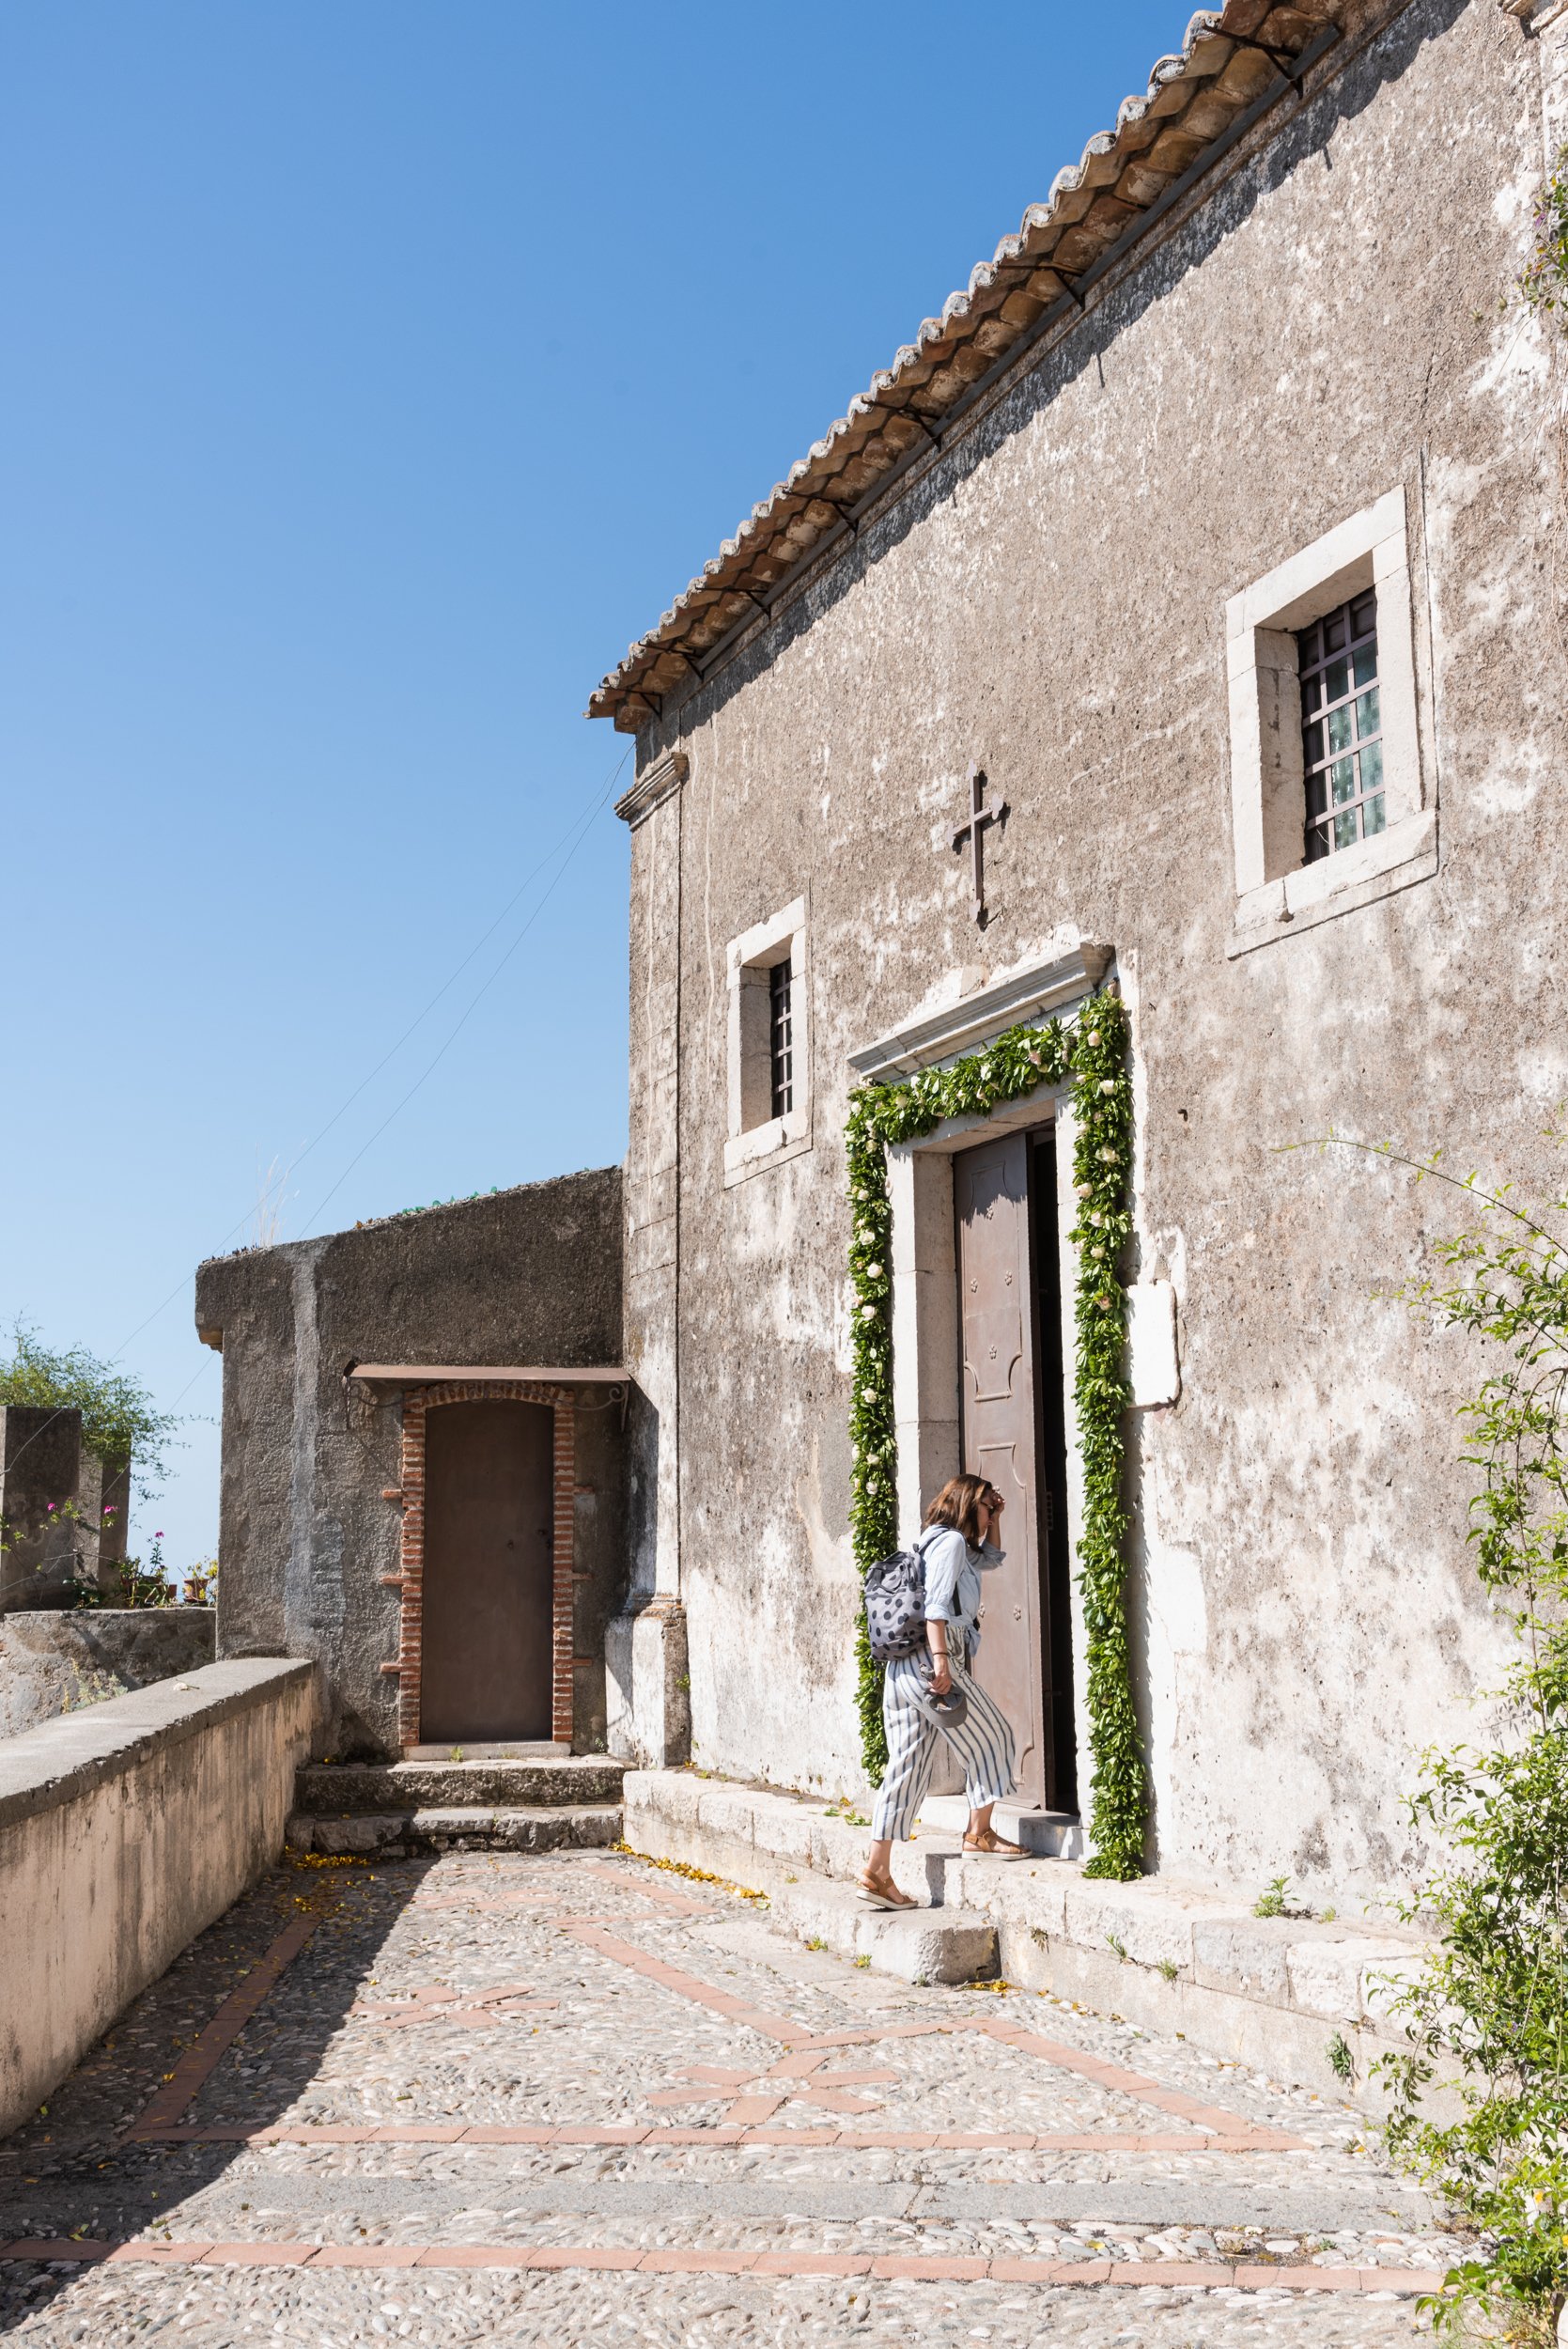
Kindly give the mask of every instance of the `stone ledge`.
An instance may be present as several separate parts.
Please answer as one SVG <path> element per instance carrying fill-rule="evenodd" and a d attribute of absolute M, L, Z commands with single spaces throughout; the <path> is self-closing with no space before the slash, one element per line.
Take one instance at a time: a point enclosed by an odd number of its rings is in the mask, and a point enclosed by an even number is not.
<path fill-rule="evenodd" d="M 230 1659 L 201 1667 L 187 1675 L 108 1700 L 85 1710 L 44 1722 L 0 1743 L 0 1830 L 70 1801 L 221 1721 L 260 1704 L 287 1688 L 311 1683 L 318 1668 L 295 1658 Z"/>
<path fill-rule="evenodd" d="M 894 1847 L 893 1875 L 902 1889 L 932 1905 L 989 1926 L 995 1935 L 1001 1973 L 1020 1987 L 1053 1990 L 1156 2030 L 1179 2032 L 1212 2052 L 1379 2108 L 1363 2077 L 1372 2057 L 1405 2044 L 1387 2028 L 1388 1991 L 1379 1979 L 1411 1968 L 1426 1945 L 1405 1929 L 1256 1917 L 1241 1902 L 1202 1886 L 1158 1877 L 1123 1885 L 1085 1877 L 1079 1861 L 1052 1858 L 1006 1864 L 964 1857 L 955 1835 L 922 1831 L 914 1843 Z M 838 1944 L 821 1924 L 800 1926 L 831 1884 L 851 1883 L 863 1864 L 867 1830 L 826 1811 L 820 1800 L 699 1776 L 691 1770 L 630 1771 L 624 1781 L 625 1839 L 633 1851 L 691 1863 L 768 1894 L 782 1924 Z M 1358 2085 L 1350 2091 L 1327 2061 L 1336 2030 L 1353 2050 Z"/>
<path fill-rule="evenodd" d="M 431 1809 L 519 1809 L 589 1802 L 617 1804 L 627 1765 L 604 1756 L 563 1756 L 547 1762 L 488 1757 L 458 1762 L 408 1761 L 393 1764 L 308 1764 L 297 1779 L 296 1804 L 299 1812 L 321 1815 L 382 1812 L 412 1812 Z"/>

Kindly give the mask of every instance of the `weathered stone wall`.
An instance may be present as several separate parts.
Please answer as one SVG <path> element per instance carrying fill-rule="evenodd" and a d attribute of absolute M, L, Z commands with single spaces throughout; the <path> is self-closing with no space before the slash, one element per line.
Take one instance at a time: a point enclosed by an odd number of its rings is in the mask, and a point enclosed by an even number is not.
<path fill-rule="evenodd" d="M 344 1376 L 350 1361 L 590 1366 L 618 1362 L 621 1344 L 621 1175 L 612 1167 L 374 1222 L 344 1233 L 208 1261 L 197 1271 L 196 1325 L 220 1338 L 225 1361 L 218 1647 L 223 1657 L 282 1653 L 319 1659 L 329 1684 L 324 1749 L 344 1760 L 397 1751 L 396 1685 L 380 1668 L 398 1653 L 398 1595 L 378 1579 L 399 1572 L 400 1510 L 385 1494 L 398 1486 L 401 1400 L 395 1392 L 364 1389 Z M 576 1656 L 602 1657 L 604 1624 L 624 1592 L 622 1406 L 584 1392 L 577 1408 L 577 1595 Z M 576 1739 L 581 1746 L 603 1741 L 603 1670 L 590 1665 L 579 1672 Z"/>
<path fill-rule="evenodd" d="M 215 1658 L 215 1612 L 210 1607 L 173 1606 L 167 1608 L 46 1610 L 10 1612 L 0 1621 L 0 1737 L 15 1735 L 42 1721 L 209 1665 Z"/>
<path fill-rule="evenodd" d="M 1455 1217 L 1452 1199 L 1344 1154 L 1281 1153 L 1335 1129 L 1556 1188 L 1561 1160 L 1542 1131 L 1568 1086 L 1560 911 L 1564 872 L 1559 354 L 1501 294 L 1521 262 L 1543 151 L 1541 49 L 1486 0 L 1413 0 L 1359 47 L 1353 23 L 1325 90 L 1271 113 L 1219 177 L 898 496 L 639 744 L 643 770 L 677 744 L 691 755 L 675 834 L 668 803 L 633 834 L 633 905 L 678 907 L 681 1092 L 633 1130 L 629 1197 L 678 1160 L 679 1548 L 698 1763 L 831 1791 L 858 1783 L 848 1503 L 845 1055 L 907 1017 L 948 973 L 997 972 L 1065 935 L 1110 944 L 1133 1019 L 1139 1128 L 1137 1272 L 1174 1282 L 1182 1327 L 1182 1399 L 1130 1421 L 1135 1664 L 1156 1787 L 1151 1855 L 1164 1868 L 1247 1883 L 1284 1870 L 1310 1888 L 1388 1886 L 1416 1863 L 1400 1806 L 1417 1746 L 1475 1729 L 1469 1697 L 1496 1678 L 1502 1649 L 1469 1565 L 1454 1405 L 1478 1364 L 1390 1299 Z M 1234 957 L 1225 601 L 1340 521 L 1402 487 L 1408 519 L 1422 791 L 1442 823 L 1436 876 Z M 725 1188 L 725 942 L 806 893 L 815 1108 L 809 1151 Z M 973 757 L 1013 811 L 989 854 L 990 926 L 970 919 L 967 866 L 950 848 Z M 650 1102 L 670 971 L 633 964 L 633 1097 Z M 633 954 L 670 952 L 646 914 Z M 678 837 L 679 897 L 662 874 Z"/>
<path fill-rule="evenodd" d="M 297 1768 L 311 1746 L 317 1679 L 308 1664 L 274 1660 L 208 1664 L 186 1688 L 161 1687 L 126 1694 L 0 1743 L 0 2136 L 35 2109 L 119 2013 L 280 1854 Z"/>

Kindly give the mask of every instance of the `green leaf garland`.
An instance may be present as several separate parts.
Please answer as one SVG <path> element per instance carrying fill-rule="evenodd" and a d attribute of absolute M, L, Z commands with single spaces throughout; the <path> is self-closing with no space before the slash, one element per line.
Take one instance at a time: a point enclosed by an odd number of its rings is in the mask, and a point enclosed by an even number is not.
<path fill-rule="evenodd" d="M 1147 1780 L 1130 1682 L 1123 1546 L 1128 1520 L 1122 1500 L 1126 1295 L 1121 1265 L 1131 1230 L 1132 1112 L 1126 1011 L 1118 996 L 1096 996 L 1070 1027 L 1058 1022 L 1011 1028 L 980 1051 L 946 1068 L 924 1070 L 897 1084 L 872 1083 L 852 1093 L 846 1128 L 851 1221 L 850 1267 L 853 1321 L 851 1535 L 860 1573 L 897 1549 L 896 1451 L 892 1386 L 892 1221 L 886 1155 L 889 1145 L 923 1137 L 951 1117 L 985 1114 L 1042 1086 L 1070 1083 L 1077 1126 L 1074 1169 L 1078 1216 L 1070 1236 L 1077 1251 L 1075 1403 L 1084 1488 L 1084 1516 L 1077 1560 L 1086 1634 L 1090 1748 L 1093 1758 L 1089 1875 L 1126 1880 L 1142 1873 Z M 865 1770 L 879 1786 L 888 1761 L 882 1717 L 882 1672 L 870 1656 L 863 1606 L 858 1625 L 859 1703 Z"/>

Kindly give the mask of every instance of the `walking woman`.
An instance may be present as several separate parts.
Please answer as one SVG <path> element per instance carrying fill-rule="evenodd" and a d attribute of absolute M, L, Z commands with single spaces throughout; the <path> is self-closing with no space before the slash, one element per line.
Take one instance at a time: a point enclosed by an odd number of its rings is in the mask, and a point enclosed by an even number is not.
<path fill-rule="evenodd" d="M 893 1842 L 908 1839 L 927 1791 L 939 1739 L 944 1738 L 964 1765 L 970 1817 L 963 1842 L 964 1854 L 1014 1861 L 1027 1857 L 1020 1847 L 998 1836 L 991 1828 L 991 1809 L 1014 1785 L 1015 1749 L 1012 1732 L 992 1698 L 972 1679 L 969 1667 L 981 1640 L 977 1625 L 984 1574 L 1001 1564 L 1004 1553 L 994 1543 L 1004 1501 L 986 1479 L 962 1474 L 948 1481 L 928 1507 L 919 1545 L 924 1566 L 926 1649 L 890 1663 L 885 1672 L 883 1708 L 889 1761 L 874 1807 L 871 1845 L 860 1886 L 867 1903 L 883 1909 L 902 1909 L 919 1906 L 893 1884 L 890 1867 Z"/>

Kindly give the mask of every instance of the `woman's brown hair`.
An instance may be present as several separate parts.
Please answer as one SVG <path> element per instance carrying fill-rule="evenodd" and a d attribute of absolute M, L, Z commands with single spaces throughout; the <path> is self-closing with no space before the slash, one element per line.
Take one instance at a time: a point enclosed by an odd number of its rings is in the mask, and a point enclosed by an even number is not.
<path fill-rule="evenodd" d="M 957 1530 L 971 1548 L 979 1548 L 982 1539 L 979 1514 L 981 1502 L 993 1488 L 988 1479 L 962 1473 L 949 1480 L 927 1506 L 923 1523 L 924 1529 L 939 1524 Z"/>

